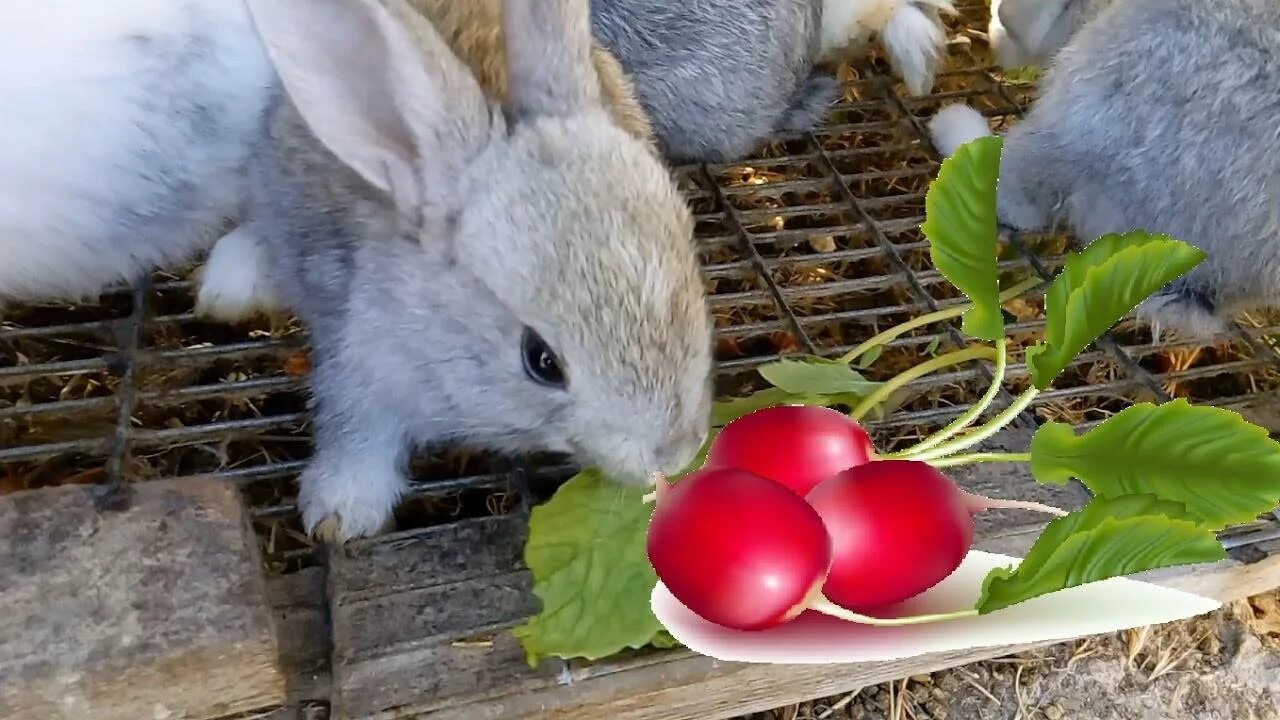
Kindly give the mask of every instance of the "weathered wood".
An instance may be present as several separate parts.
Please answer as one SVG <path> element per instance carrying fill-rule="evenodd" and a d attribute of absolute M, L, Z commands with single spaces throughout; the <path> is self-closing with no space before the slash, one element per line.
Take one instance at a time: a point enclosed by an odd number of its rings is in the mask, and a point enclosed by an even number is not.
<path fill-rule="evenodd" d="M 278 639 L 280 667 L 285 677 L 288 699 L 295 704 L 313 700 L 329 700 L 330 674 L 329 666 L 331 646 L 324 592 L 325 576 L 322 568 L 313 567 L 287 575 L 270 577 L 267 581 L 268 597 L 275 620 Z"/>
<path fill-rule="evenodd" d="M 0 498 L 0 701 L 0 716 L 8 720 L 138 720 L 142 718 L 200 720 L 269 709 L 285 702 L 285 684 L 276 664 L 277 651 L 256 542 L 238 491 L 229 483 L 206 480 L 144 482 L 129 487 L 129 504 L 119 511 L 98 509 L 103 488 L 72 486 L 23 492 Z"/>
<path fill-rule="evenodd" d="M 1090 499 L 1089 491 L 1077 482 L 1061 485 L 1045 485 L 1036 482 L 1025 463 L 981 463 L 947 468 L 944 473 L 966 491 L 989 497 L 1039 502 L 1071 511 L 1084 506 Z M 978 514 L 973 520 L 976 537 L 986 537 L 1006 532 L 1010 529 L 1043 522 L 1047 517 L 1043 514 L 1021 509 L 998 509 Z M 1007 453 L 1024 453 L 1028 451 L 1035 430 L 1018 426 L 1010 426 L 975 447 L 972 452 Z"/>
<path fill-rule="evenodd" d="M 547 663 L 537 670 L 529 669 L 509 629 L 539 609 L 522 558 L 526 524 L 517 516 L 476 519 L 349 544 L 331 556 L 328 584 L 333 625 L 333 719 L 340 720 L 374 717 L 390 707 L 398 713 L 417 712 L 475 700 L 493 694 L 545 687 L 553 681 L 563 664 Z"/>

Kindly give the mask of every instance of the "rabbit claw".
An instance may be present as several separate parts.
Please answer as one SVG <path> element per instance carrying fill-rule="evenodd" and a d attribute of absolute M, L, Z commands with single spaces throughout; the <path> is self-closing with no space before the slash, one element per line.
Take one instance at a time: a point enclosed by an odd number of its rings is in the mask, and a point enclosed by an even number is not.
<path fill-rule="evenodd" d="M 340 515 L 336 514 L 325 517 L 315 525 L 310 533 L 311 537 L 327 545 L 342 545 L 351 540 L 384 534 L 395 530 L 395 522 L 394 517 L 389 518 L 380 525 L 375 531 L 367 533 L 354 532 L 350 534 Z"/>

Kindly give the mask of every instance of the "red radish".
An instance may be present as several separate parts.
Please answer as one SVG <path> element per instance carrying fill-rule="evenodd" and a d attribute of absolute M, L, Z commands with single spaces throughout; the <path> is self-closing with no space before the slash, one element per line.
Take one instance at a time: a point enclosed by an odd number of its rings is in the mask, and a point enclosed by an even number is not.
<path fill-rule="evenodd" d="M 800 497 L 772 481 L 741 469 L 700 469 L 683 477 L 673 488 L 658 480 L 658 501 L 647 533 L 647 553 L 654 570 L 673 596 L 705 620 L 734 630 L 760 630 L 779 625 L 799 615 L 819 593 L 831 561 L 831 541 L 816 511 Z"/>
<path fill-rule="evenodd" d="M 843 470 L 869 462 L 875 455 L 870 437 L 857 423 L 839 411 L 819 406 L 779 405 L 756 411 L 736 419 L 723 428 L 709 449 L 703 468 L 736 468 L 746 470 L 784 485 L 803 497 L 817 484 Z"/>
<path fill-rule="evenodd" d="M 848 609 L 868 609 L 899 602 L 922 592 L 940 582 L 958 567 L 971 546 L 973 531 L 970 509 L 955 485 L 941 473 L 925 463 L 900 460 L 882 460 L 846 470 L 817 485 L 805 498 L 821 517 L 832 539 L 833 561 L 823 592 L 833 602 Z"/>
<path fill-rule="evenodd" d="M 833 559 L 822 594 L 837 605 L 850 610 L 868 610 L 897 603 L 924 592 L 950 575 L 964 559 L 973 541 L 972 514 L 996 507 L 1024 508 L 1061 515 L 1063 511 L 1036 503 L 990 499 L 963 491 L 938 470 L 923 462 L 906 460 L 880 460 L 840 472 L 816 486 L 805 498 L 821 517 L 832 539 Z"/>

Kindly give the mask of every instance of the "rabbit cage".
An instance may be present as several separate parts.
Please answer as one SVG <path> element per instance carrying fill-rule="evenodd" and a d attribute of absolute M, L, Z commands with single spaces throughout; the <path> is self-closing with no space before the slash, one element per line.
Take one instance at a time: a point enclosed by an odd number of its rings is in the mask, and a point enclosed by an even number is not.
<path fill-rule="evenodd" d="M 527 513 L 575 470 L 555 457 L 513 462 L 455 448 L 415 459 L 413 495 L 397 510 L 397 533 L 328 551 L 305 538 L 296 516 L 294 478 L 309 451 L 304 333 L 297 324 L 219 325 L 195 319 L 188 275 L 165 272 L 136 290 L 106 295 L 94 306 L 39 305 L 6 310 L 0 328 L 0 599 L 8 600 L 0 638 L 0 717 L 63 717 L 310 718 L 723 718 L 1009 652 L 1008 647 L 890 664 L 796 668 L 722 663 L 681 650 L 644 650 L 593 663 L 546 660 L 532 670 L 508 630 L 539 609 L 521 560 Z M 986 4 L 971 0 L 952 23 L 948 64 L 931 96 L 910 99 L 876 56 L 843 70 L 848 90 L 818 132 L 774 139 L 747 162 L 677 169 L 697 219 L 697 237 L 718 330 L 718 392 L 725 398 L 762 388 L 755 366 L 792 352 L 836 356 L 882 329 L 963 300 L 931 265 L 923 236 L 924 194 L 939 165 L 923 124 L 944 102 L 968 101 L 1000 123 L 1016 118 L 1034 96 L 1034 86 L 1002 75 L 985 58 Z M 1228 334 L 1206 345 L 1156 341 L 1147 327 L 1128 319 L 1080 356 L 1007 432 L 1022 448 L 1036 422 L 1059 421 L 1086 428 L 1135 401 L 1177 398 L 1234 409 L 1255 423 L 1280 432 L 1280 327 L 1250 315 Z M 976 362 L 917 380 L 870 427 L 880 448 L 900 447 L 943 425 L 978 400 L 991 378 L 989 365 Z M 1232 559 L 1221 568 L 1172 574 L 1174 584 L 1211 583 L 1216 593 L 1242 596 L 1280 586 L 1280 513 L 1222 533 Z M 866 374 L 882 380 L 963 342 L 955 321 L 921 327 L 889 345 Z M 92 613 L 110 605 L 108 567 L 127 573 L 133 558 L 146 568 L 130 581 L 157 632 L 124 640 Z M 1021 468 L 954 474 L 969 489 L 1078 507 L 1087 498 L 1080 487 L 1039 488 Z M 1009 305 L 1012 359 L 1001 403 L 1027 385 L 1020 351 L 1042 335 L 1041 300 L 1033 291 Z M 1048 233 L 1013 244 L 1000 264 L 1006 280 L 1055 272 L 1071 239 Z M 980 520 L 980 549 L 1024 553 L 1044 519 L 1011 511 Z M 97 520 L 115 496 L 120 507 L 160 519 L 108 547 L 94 547 Z M 37 628 L 44 609 L 61 605 L 90 613 L 73 627 Z M 202 529 L 185 549 L 164 516 L 193 511 Z M 209 486 L 238 488 L 244 505 L 209 491 Z M 169 489 L 154 498 L 122 491 L 153 485 Z M 34 572 L 60 574 L 29 592 Z"/>

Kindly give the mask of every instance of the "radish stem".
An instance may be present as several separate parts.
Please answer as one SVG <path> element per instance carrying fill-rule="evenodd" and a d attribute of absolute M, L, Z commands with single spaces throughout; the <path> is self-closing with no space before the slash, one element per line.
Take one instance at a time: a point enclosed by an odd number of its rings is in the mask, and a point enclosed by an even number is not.
<path fill-rule="evenodd" d="M 986 346 L 979 346 L 949 353 L 913 367 L 888 380 L 859 403 L 849 415 L 853 420 L 858 421 L 898 389 L 919 378 L 942 368 L 975 359 L 992 358 L 996 352 L 993 348 Z"/>
<path fill-rule="evenodd" d="M 987 410 L 998 394 L 1004 378 L 1007 362 L 1007 338 L 1001 338 L 996 344 L 996 366 L 992 381 L 984 396 L 971 408 L 942 429 L 913 446 L 890 456 L 905 456 L 925 451 L 935 447 L 950 439 L 960 432 L 967 428 Z"/>
<path fill-rule="evenodd" d="M 846 364 L 853 362 L 872 349 L 890 342 L 900 336 L 913 329 L 960 316 L 972 308 L 971 304 L 967 303 L 958 306 L 919 316 L 879 333 L 842 355 L 838 361 Z M 1030 278 L 1011 287 L 1000 294 L 1000 302 L 1004 303 L 1041 284 L 1042 280 L 1038 278 Z"/>
<path fill-rule="evenodd" d="M 1007 425 L 1032 403 L 1040 391 L 1033 387 L 1023 392 L 1008 408 L 990 420 L 959 437 L 924 452 L 892 456 L 898 459 L 925 461 L 941 458 L 971 448 L 997 433 Z"/>
<path fill-rule="evenodd" d="M 936 622 L 974 616 L 978 614 L 977 609 L 969 609 L 948 613 L 901 617 L 897 618 L 879 618 L 855 613 L 839 606 L 822 596 L 819 596 L 809 604 L 809 608 L 823 614 L 858 624 L 878 626 L 896 626 Z"/>
<path fill-rule="evenodd" d="M 991 509 L 1021 509 L 1044 513 L 1061 517 L 1067 515 L 1067 511 L 1046 504 L 1030 501 L 1010 500 L 987 497 L 970 493 L 963 493 L 967 505 L 971 513 L 981 512 Z"/>
<path fill-rule="evenodd" d="M 655 486 L 655 490 L 643 496 L 642 501 L 647 504 L 653 502 L 657 502 L 670 489 L 664 473 L 654 471 L 651 475 L 654 480 Z"/>
<path fill-rule="evenodd" d="M 1030 462 L 1031 458 L 1030 453 L 974 453 L 970 454 L 954 455 L 937 459 L 924 461 L 929 465 L 939 468 L 963 465 L 984 462 Z"/>

